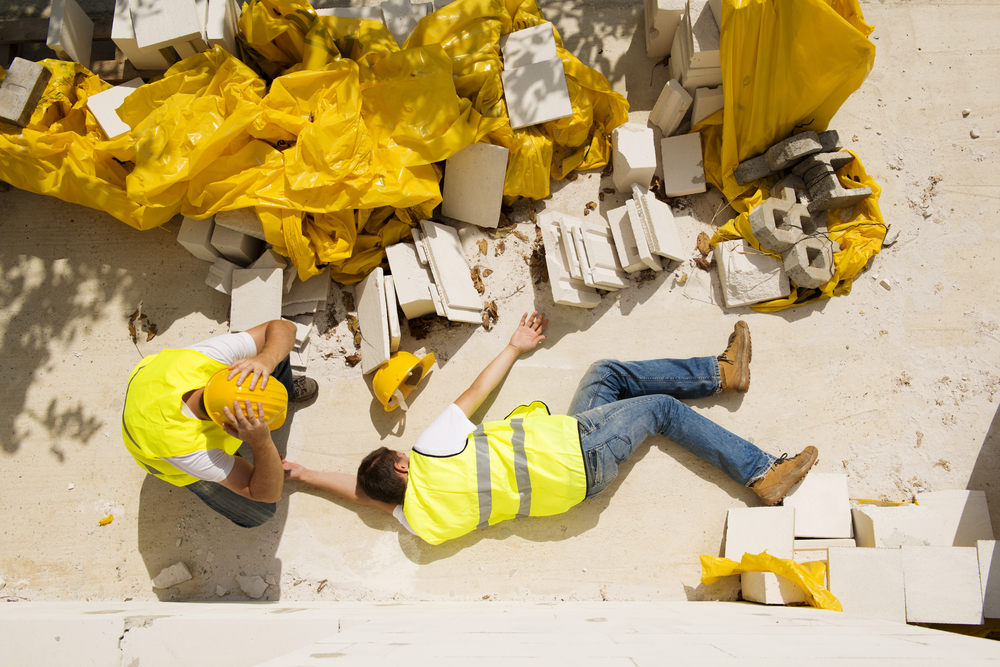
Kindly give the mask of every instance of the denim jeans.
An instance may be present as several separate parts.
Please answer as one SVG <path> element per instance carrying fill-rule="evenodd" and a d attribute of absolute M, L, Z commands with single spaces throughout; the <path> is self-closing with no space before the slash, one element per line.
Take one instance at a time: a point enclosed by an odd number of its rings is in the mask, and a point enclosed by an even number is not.
<path fill-rule="evenodd" d="M 744 485 L 754 482 L 769 470 L 775 458 L 699 414 L 677 399 L 710 397 L 720 390 L 720 372 L 716 357 L 700 357 L 685 360 L 669 359 L 629 362 L 602 360 L 591 365 L 581 382 L 568 411 L 579 423 L 579 431 L 587 478 L 587 499 L 603 491 L 617 476 L 618 468 L 643 441 L 655 434 L 663 435 L 724 472 L 732 479 Z"/>
<path fill-rule="evenodd" d="M 276 511 L 276 503 L 265 503 L 252 500 L 234 492 L 219 483 L 200 480 L 184 487 L 191 491 L 210 508 L 241 527 L 257 527 L 273 517 Z M 271 372 L 271 377 L 279 381 L 286 389 L 290 398 L 294 390 L 290 359 L 287 355 Z"/>

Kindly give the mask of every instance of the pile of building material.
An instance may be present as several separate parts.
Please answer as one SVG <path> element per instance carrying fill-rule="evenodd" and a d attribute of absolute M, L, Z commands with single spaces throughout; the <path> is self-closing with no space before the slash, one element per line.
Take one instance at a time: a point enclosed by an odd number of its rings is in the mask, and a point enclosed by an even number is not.
<path fill-rule="evenodd" d="M 504 93 L 511 128 L 516 129 L 571 116 L 573 111 L 563 64 L 558 55 L 552 24 L 547 22 L 501 36 L 500 45 L 505 68 L 501 74 Z"/>
<path fill-rule="evenodd" d="M 237 51 L 236 43 L 237 23 L 241 9 L 236 0 L 116 0 L 112 39 L 128 60 L 138 69 L 161 70 L 180 60 L 210 49 L 217 45 L 235 55 Z"/>
<path fill-rule="evenodd" d="M 799 562 L 820 561 L 827 564 L 827 588 L 841 602 L 844 612 L 899 622 L 981 624 L 985 618 L 1000 618 L 1000 563 L 994 566 L 993 557 L 996 548 L 984 491 L 927 492 L 916 495 L 917 504 L 884 507 L 865 503 L 852 508 L 848 495 L 847 475 L 812 473 L 791 491 L 780 507 L 730 509 L 727 524 L 725 557 L 739 561 L 744 553 L 759 554 L 766 550 L 770 555 Z M 742 573 L 743 599 L 766 604 L 804 604 L 805 592 L 794 582 L 772 573 Z"/>

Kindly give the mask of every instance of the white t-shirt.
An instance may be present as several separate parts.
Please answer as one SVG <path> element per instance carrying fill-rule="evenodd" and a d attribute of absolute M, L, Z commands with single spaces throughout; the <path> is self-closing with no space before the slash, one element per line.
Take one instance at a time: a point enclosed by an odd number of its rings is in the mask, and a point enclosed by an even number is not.
<path fill-rule="evenodd" d="M 214 482 L 221 482 L 229 475 L 235 464 L 235 456 L 228 454 L 224 450 L 215 449 L 211 450 L 199 450 L 185 455 L 163 458 L 175 467 L 185 473 L 202 480 Z M 212 359 L 228 366 L 241 359 L 252 357 L 257 354 L 256 344 L 251 335 L 245 332 L 226 334 L 208 339 L 185 349 L 198 351 Z M 184 415 L 192 419 L 198 419 L 183 401 L 180 408 Z"/>
<path fill-rule="evenodd" d="M 466 444 L 469 434 L 475 430 L 476 425 L 469 420 L 461 409 L 453 403 L 420 435 L 413 449 L 424 455 L 442 457 L 453 455 L 462 452 Z M 404 515 L 402 505 L 397 505 L 392 513 L 409 532 L 416 534 L 410 526 Z"/>

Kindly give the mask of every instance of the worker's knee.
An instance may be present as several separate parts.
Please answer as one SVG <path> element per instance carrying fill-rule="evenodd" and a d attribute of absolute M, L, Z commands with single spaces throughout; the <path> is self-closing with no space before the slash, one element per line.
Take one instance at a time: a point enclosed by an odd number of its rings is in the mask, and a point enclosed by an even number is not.
<path fill-rule="evenodd" d="M 262 525 L 274 517 L 276 510 L 276 503 L 255 503 L 249 511 L 242 512 L 237 516 L 229 516 L 230 520 L 238 526 L 246 528 L 254 528 Z"/>

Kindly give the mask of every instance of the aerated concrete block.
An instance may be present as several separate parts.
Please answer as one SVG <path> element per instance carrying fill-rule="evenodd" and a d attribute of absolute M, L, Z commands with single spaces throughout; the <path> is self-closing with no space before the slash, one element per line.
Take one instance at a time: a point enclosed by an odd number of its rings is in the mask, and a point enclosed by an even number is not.
<path fill-rule="evenodd" d="M 80 7 L 75 0 L 53 0 L 51 7 L 46 44 L 50 48 L 63 60 L 69 60 L 80 63 L 89 68 L 91 63 L 91 49 L 93 41 L 94 23 Z"/>
<path fill-rule="evenodd" d="M 719 50 L 720 46 L 720 30 L 711 9 L 708 0 L 689 0 L 682 24 L 688 34 L 686 46 L 689 51 L 689 57 L 686 63 L 689 68 L 720 68 L 721 62 Z"/>
<path fill-rule="evenodd" d="M 210 218 L 199 220 L 185 216 L 178 234 L 178 242 L 197 258 L 204 261 L 213 262 L 220 256 L 220 252 L 212 245 L 211 241 L 214 228 L 214 221 Z"/>
<path fill-rule="evenodd" d="M 783 506 L 795 508 L 795 538 L 853 538 L 853 526 L 846 474 L 812 472 L 799 483 L 791 488 L 783 502 Z"/>
<path fill-rule="evenodd" d="M 906 620 L 911 623 L 946 623 L 979 625 L 983 623 L 983 602 L 977 549 L 969 547 L 919 547 L 903 546 L 902 556 L 906 602 Z"/>
<path fill-rule="evenodd" d="M 43 65 L 17 57 L 15 57 L 0 87 L 0 121 L 23 127 L 28 124 L 51 77 L 51 72 Z"/>
<path fill-rule="evenodd" d="M 255 269 L 281 269 L 284 271 L 288 266 L 288 261 L 280 255 L 272 248 L 268 248 L 253 262 L 246 268 Z"/>
<path fill-rule="evenodd" d="M 654 134 L 651 128 L 635 123 L 626 123 L 612 130 L 613 162 L 613 172 L 612 176 L 616 189 L 620 192 L 629 192 L 634 184 L 640 185 L 644 188 L 648 188 L 657 166 Z"/>
<path fill-rule="evenodd" d="M 795 540 L 794 547 L 794 559 L 796 563 L 821 562 L 827 565 L 827 571 L 825 577 L 825 585 L 829 590 L 829 551 L 831 547 L 855 548 L 857 543 L 852 539 L 810 539 L 804 538 Z"/>
<path fill-rule="evenodd" d="M 219 224 L 217 219 L 212 236 L 211 243 L 223 256 L 235 263 L 245 266 L 257 259 L 261 252 L 263 243 L 259 240 Z"/>
<path fill-rule="evenodd" d="M 681 23 L 684 13 L 686 3 L 682 0 L 645 0 L 644 5 L 646 47 L 647 57 L 659 59 L 670 54 L 675 34 Z"/>
<path fill-rule="evenodd" d="M 117 114 L 117 109 L 123 104 L 125 99 L 144 83 L 141 78 L 135 78 L 122 84 L 89 96 L 87 100 L 87 106 L 90 110 L 109 139 L 115 138 L 127 132 L 131 129 Z"/>
<path fill-rule="evenodd" d="M 989 618 L 1000 618 L 1000 555 L 997 551 L 997 542 L 993 540 L 980 540 L 977 544 L 980 573 L 980 578 L 984 608 L 984 617 Z"/>
<path fill-rule="evenodd" d="M 660 128 L 664 136 L 672 136 L 680 125 L 685 115 L 692 104 L 693 98 L 681 85 L 676 79 L 671 79 L 663 88 L 649 115 L 649 121 Z"/>
<path fill-rule="evenodd" d="M 229 295 L 232 290 L 232 281 L 233 271 L 240 267 L 224 258 L 225 257 L 217 257 L 214 262 L 209 268 L 206 280 L 206 284 L 220 292 Z"/>
<path fill-rule="evenodd" d="M 129 0 L 116 0 L 112 31 L 112 40 L 137 70 L 164 70 L 170 67 L 170 62 L 156 49 L 140 49 L 137 42 L 133 26 Z"/>
<path fill-rule="evenodd" d="M 829 590 L 841 603 L 845 613 L 903 623 L 907 620 L 903 570 L 903 555 L 900 549 L 831 548 L 829 550 Z"/>
<path fill-rule="evenodd" d="M 919 505 L 932 511 L 942 517 L 944 524 L 944 538 L 951 546 L 962 547 L 975 547 L 980 540 L 994 540 L 994 535 L 985 492 L 980 490 L 948 490 L 950 491 L 924 492 L 916 494 L 916 501 Z"/>
<path fill-rule="evenodd" d="M 557 48 L 552 24 L 547 22 L 538 25 L 518 30 L 502 36 L 498 42 L 502 53 L 504 70 L 510 70 L 553 59 L 558 57 Z"/>
<path fill-rule="evenodd" d="M 260 240 L 265 241 L 266 239 L 262 223 L 253 208 L 244 208 L 218 212 L 215 217 L 215 221 L 217 225 L 233 230 Z"/>
<path fill-rule="evenodd" d="M 765 154 L 772 172 L 790 168 L 809 155 L 821 152 L 823 147 L 819 140 L 816 132 L 810 130 L 789 137 L 771 146 Z"/>
<path fill-rule="evenodd" d="M 689 134 L 664 138 L 661 142 L 661 153 L 664 170 L 664 196 L 673 197 L 701 193 L 706 191 L 706 183 L 703 162 L 700 131 Z"/>
<path fill-rule="evenodd" d="M 865 504 L 852 508 L 855 536 L 858 547 L 898 549 L 902 546 L 951 546 L 951 536 L 945 537 L 945 523 L 942 517 L 925 507 L 914 505 L 906 505 L 887 507 Z"/>
<path fill-rule="evenodd" d="M 601 297 L 594 288 L 588 287 L 582 280 L 572 279 L 567 268 L 569 259 L 561 237 L 562 233 L 560 223 L 554 214 L 546 212 L 538 215 L 538 225 L 542 233 L 545 250 L 545 258 L 553 300 L 556 304 L 588 308 L 592 308 L 600 303 Z"/>
<path fill-rule="evenodd" d="M 276 269 L 234 269 L 232 277 L 232 297 L 230 317 L 230 333 L 245 331 L 255 326 L 281 317 L 282 281 L 282 270 Z"/>
<path fill-rule="evenodd" d="M 724 93 L 722 85 L 714 88 L 700 88 L 696 89 L 693 99 L 691 125 L 694 126 L 724 108 Z"/>
<path fill-rule="evenodd" d="M 789 282 L 782 262 L 756 250 L 743 239 L 720 242 L 714 249 L 715 257 L 725 303 L 727 308 L 735 308 L 787 296 L 790 292 Z"/>
<path fill-rule="evenodd" d="M 812 289 L 818 288 L 830 281 L 833 277 L 835 268 L 834 259 L 834 251 L 839 250 L 839 246 L 835 247 L 833 242 L 825 236 L 803 236 L 790 248 L 783 253 L 784 267 L 789 278 L 796 286 Z"/>
<path fill-rule="evenodd" d="M 444 216 L 486 228 L 496 228 L 499 222 L 509 151 L 506 147 L 477 143 L 465 147 L 447 159 L 444 180 L 442 211 Z"/>
<path fill-rule="evenodd" d="M 422 239 L 415 238 L 418 245 L 423 245 L 434 280 L 434 285 L 440 300 L 440 305 L 449 320 L 470 323 L 481 323 L 481 317 L 483 302 L 473 284 L 467 259 L 464 253 L 458 233 L 454 228 L 427 220 L 421 220 Z"/>
<path fill-rule="evenodd" d="M 757 507 L 755 508 L 732 508 L 728 512 L 726 535 L 725 558 L 740 562 L 744 553 L 759 554 L 766 550 L 768 554 L 780 558 L 793 558 L 795 509 L 782 507 Z"/>
<path fill-rule="evenodd" d="M 633 230 L 636 235 L 642 232 L 645 238 L 646 245 L 651 253 L 675 261 L 684 261 L 686 253 L 680 242 L 678 231 L 670 206 L 658 200 L 653 193 L 639 185 L 632 185 L 633 199 L 636 204 L 635 208 L 639 216 L 639 225 L 633 220 Z"/>
<path fill-rule="evenodd" d="M 379 266 L 357 285 L 355 292 L 358 317 L 362 337 L 361 346 L 361 363 L 362 375 L 375 370 L 390 358 L 390 338 L 383 272 Z"/>
<path fill-rule="evenodd" d="M 390 345 L 390 354 L 394 353 L 398 350 L 401 338 L 400 322 L 398 316 L 396 294 L 393 276 L 387 274 L 384 278 L 384 289 L 387 311 L 387 317 Z"/>
<path fill-rule="evenodd" d="M 283 306 L 295 303 L 318 303 L 317 308 L 324 308 L 329 295 L 330 281 L 329 269 L 325 269 L 321 273 L 311 277 L 305 281 L 295 278 L 292 287 L 284 296 L 282 302 Z"/>
<path fill-rule="evenodd" d="M 385 251 L 394 280 L 396 296 L 406 318 L 412 319 L 435 312 L 434 304 L 430 297 L 429 288 L 433 288 L 433 281 L 429 267 L 421 264 L 414 243 L 398 243 L 386 247 Z"/>
<path fill-rule="evenodd" d="M 806 594 L 798 584 L 782 576 L 769 572 L 746 572 L 741 575 L 742 596 L 745 600 L 762 604 L 777 605 L 797 604 L 806 602 Z"/>
<path fill-rule="evenodd" d="M 232 55 L 237 55 L 236 34 L 234 27 L 236 19 L 232 15 L 232 4 L 227 0 L 208 0 L 204 29 L 205 38 L 209 47 L 220 46 Z M 381 21 L 381 10 L 377 8 L 363 8 L 377 11 Z"/>
<path fill-rule="evenodd" d="M 185 43 L 202 37 L 202 19 L 199 18 L 195 0 L 129 0 L 133 26 L 138 47 L 143 50 L 158 49 Z"/>
<path fill-rule="evenodd" d="M 551 59 L 501 72 L 505 100 L 512 130 L 571 116 L 573 111 L 563 64 L 561 59 L 557 57 Z"/>
<path fill-rule="evenodd" d="M 639 255 L 638 247 L 633 229 L 630 221 L 628 205 L 608 211 L 607 216 L 616 249 L 624 271 L 629 273 L 648 268 Z"/>

